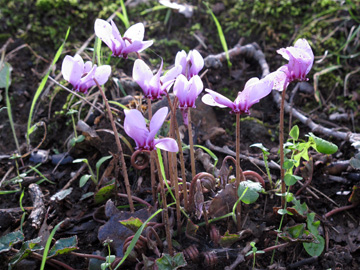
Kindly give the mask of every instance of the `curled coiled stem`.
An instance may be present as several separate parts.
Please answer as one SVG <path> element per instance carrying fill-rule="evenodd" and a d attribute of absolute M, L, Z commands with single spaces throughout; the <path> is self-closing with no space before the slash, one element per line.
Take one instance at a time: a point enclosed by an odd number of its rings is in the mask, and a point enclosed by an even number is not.
<path fill-rule="evenodd" d="M 145 169 L 149 164 L 149 157 L 150 151 L 142 150 L 137 150 L 132 154 L 131 158 L 131 162 L 132 166 L 136 169 L 141 170 Z"/>

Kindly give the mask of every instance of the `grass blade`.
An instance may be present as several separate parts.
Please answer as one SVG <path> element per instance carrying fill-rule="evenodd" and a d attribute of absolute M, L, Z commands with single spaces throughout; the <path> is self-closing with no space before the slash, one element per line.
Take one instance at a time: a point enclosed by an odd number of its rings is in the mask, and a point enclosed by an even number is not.
<path fill-rule="evenodd" d="M 53 66 L 55 65 L 60 56 L 65 45 L 65 43 L 68 37 L 70 32 L 70 28 L 68 28 L 65 38 L 62 44 L 58 50 L 48 71 L 42 80 L 34 96 L 34 98 L 31 105 L 27 126 L 27 133 L 26 138 L 27 144 L 30 144 L 30 135 L 34 129 L 34 127 L 31 127 L 31 123 L 36 103 L 46 84 L 48 78 Z"/>

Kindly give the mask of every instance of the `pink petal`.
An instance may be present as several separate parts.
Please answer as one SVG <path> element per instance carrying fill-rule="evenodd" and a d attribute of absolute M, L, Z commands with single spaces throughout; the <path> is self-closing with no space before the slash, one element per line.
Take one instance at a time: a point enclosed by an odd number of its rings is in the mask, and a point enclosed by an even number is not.
<path fill-rule="evenodd" d="M 186 69 L 187 59 L 187 55 L 185 51 L 183 50 L 181 51 L 179 51 L 176 55 L 175 62 L 175 66 L 179 65 L 183 68 L 182 69 L 181 73 L 184 75 L 185 75 Z"/>
<path fill-rule="evenodd" d="M 182 68 L 180 65 L 176 65 L 178 66 L 175 66 L 167 72 L 166 73 L 165 75 L 160 78 L 160 79 L 162 83 L 166 83 L 168 81 L 174 80 L 181 74 Z"/>
<path fill-rule="evenodd" d="M 132 40 L 132 41 L 139 40 L 137 41 L 142 41 L 144 37 L 145 28 L 144 27 L 143 23 L 137 23 L 137 24 L 130 26 L 124 34 L 124 37 L 126 37 Z"/>
<path fill-rule="evenodd" d="M 206 94 L 202 97 L 201 101 L 207 105 L 212 106 L 216 106 L 222 108 L 226 108 L 227 106 L 217 103 L 214 99 L 212 95 L 208 94 Z M 205 91 L 207 90 L 209 89 L 205 89 Z"/>
<path fill-rule="evenodd" d="M 149 67 L 143 60 L 139 59 L 135 60 L 133 68 L 133 78 L 138 84 L 142 89 L 144 91 L 145 95 L 148 95 L 148 86 L 149 82 L 153 76 L 153 75 Z"/>
<path fill-rule="evenodd" d="M 87 73 L 91 70 L 93 65 L 91 61 L 87 61 L 84 66 L 84 68 L 83 73 Z"/>
<path fill-rule="evenodd" d="M 106 83 L 111 73 L 111 67 L 108 65 L 104 65 L 102 66 L 101 66 L 96 69 L 95 76 L 94 76 L 96 80 L 97 80 L 100 85 L 102 85 Z"/>
<path fill-rule="evenodd" d="M 82 59 L 79 55 L 75 55 L 75 57 L 72 57 L 68 55 L 64 58 L 62 65 L 62 69 L 61 69 L 64 79 L 71 83 L 74 87 L 80 79 L 83 74 L 84 67 L 84 63 Z"/>
<path fill-rule="evenodd" d="M 178 152 L 179 150 L 177 142 L 174 139 L 170 138 L 163 138 L 161 139 L 155 139 L 154 142 L 155 143 L 155 147 L 169 152 Z"/>
<path fill-rule="evenodd" d="M 187 95 L 188 102 L 188 106 L 193 106 L 195 105 L 195 101 L 199 94 L 202 92 L 203 88 L 203 84 L 201 78 L 197 75 L 196 75 L 190 79 L 189 84 L 189 91 Z"/>
<path fill-rule="evenodd" d="M 188 57 L 191 62 L 191 66 L 189 72 L 189 76 L 191 76 L 198 75 L 198 74 L 204 66 L 204 60 L 200 53 L 197 50 L 193 50 L 189 52 L 189 56 Z"/>
<path fill-rule="evenodd" d="M 178 97 L 180 105 L 186 102 L 188 92 L 189 84 L 188 80 L 186 78 L 183 74 L 180 74 L 177 78 L 174 85 L 173 90 L 174 94 Z"/>
<path fill-rule="evenodd" d="M 136 40 L 132 42 L 133 43 L 127 46 L 122 50 L 123 54 L 128 54 L 132 52 L 141 52 L 152 45 L 153 43 L 153 41 L 138 41 Z"/>
<path fill-rule="evenodd" d="M 234 105 L 232 101 L 224 96 L 214 91 L 209 89 L 205 89 L 205 91 L 209 93 L 209 95 L 211 95 L 213 99 L 216 104 L 220 104 L 215 106 L 219 106 L 220 107 L 224 106 L 228 107 L 232 109 L 234 108 Z M 211 105 L 212 106 L 214 106 L 215 105 Z M 207 104 L 209 105 L 211 104 Z"/>
<path fill-rule="evenodd" d="M 289 83 L 288 78 L 288 70 L 287 65 L 284 65 L 274 72 L 271 73 L 267 75 L 264 79 L 269 80 L 273 82 L 273 90 L 282 91 L 286 89 Z"/>
<path fill-rule="evenodd" d="M 164 108 L 159 109 L 153 116 L 150 122 L 150 124 L 149 129 L 151 133 L 154 131 L 156 131 L 155 132 L 154 136 L 156 134 L 163 124 L 168 113 L 168 108 L 166 107 L 162 107 Z"/>
<path fill-rule="evenodd" d="M 269 80 L 260 80 L 257 78 L 251 78 L 246 84 L 244 89 L 242 93 L 246 99 L 245 101 L 249 108 L 254 104 L 258 102 L 262 98 L 268 95 L 271 91 L 273 87 L 273 81 Z"/>
<path fill-rule="evenodd" d="M 147 129 L 145 120 L 143 116 L 138 110 L 134 109 L 130 110 L 125 110 L 124 131 L 125 129 L 126 134 L 130 137 L 136 142 L 137 146 L 144 146 L 149 133 L 148 129 Z"/>
<path fill-rule="evenodd" d="M 113 31 L 112 27 L 107 21 L 100 19 L 96 19 L 94 28 L 96 36 L 101 40 L 111 49 L 112 49 L 112 41 L 111 41 L 113 37 L 112 31 Z"/>

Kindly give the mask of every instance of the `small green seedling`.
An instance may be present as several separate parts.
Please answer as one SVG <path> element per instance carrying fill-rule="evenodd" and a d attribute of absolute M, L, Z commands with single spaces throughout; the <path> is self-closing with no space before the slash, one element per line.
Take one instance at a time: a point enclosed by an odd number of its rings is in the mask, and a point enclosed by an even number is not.
<path fill-rule="evenodd" d="M 250 245 L 252 246 L 252 250 L 248 252 L 245 256 L 248 256 L 252 254 L 253 256 L 253 262 L 252 269 L 255 269 L 256 259 L 256 254 L 262 254 L 266 252 L 262 251 L 258 251 L 257 247 L 255 246 L 256 244 L 255 242 L 251 242 Z"/>

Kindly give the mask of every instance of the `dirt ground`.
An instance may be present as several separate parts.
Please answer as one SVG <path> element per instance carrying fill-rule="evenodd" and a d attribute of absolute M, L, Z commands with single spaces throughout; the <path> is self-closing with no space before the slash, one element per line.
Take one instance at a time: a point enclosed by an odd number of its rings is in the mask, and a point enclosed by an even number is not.
<path fill-rule="evenodd" d="M 99 269 L 109 251 L 119 259 L 123 257 L 126 246 L 135 232 L 119 222 L 134 217 L 144 222 L 160 207 L 152 198 L 150 167 L 140 170 L 131 166 L 132 149 L 122 140 L 132 194 L 141 200 L 136 202 L 135 213 L 130 213 L 127 199 L 117 194 L 126 194 L 124 181 L 119 165 L 110 158 L 99 167 L 100 185 L 95 185 L 91 180 L 79 188 L 79 179 L 90 170 L 82 163 L 71 163 L 74 159 L 86 158 L 94 171 L 99 160 L 116 152 L 114 138 L 108 118 L 56 85 L 48 81 L 35 107 L 32 123 L 41 123 L 30 137 L 30 145 L 26 141 L 27 124 L 30 108 L 36 91 L 65 35 L 67 26 L 72 26 L 68 41 L 59 60 L 50 72 L 50 76 L 66 85 L 60 73 L 62 59 L 67 54 L 74 55 L 93 33 L 92 26 L 97 17 L 108 18 L 118 7 L 106 1 L 92 5 L 67 1 L 37 1 L 36 8 L 26 1 L 16 6 L 14 1 L 0 1 L 2 10 L 0 47 L 4 62 L 8 62 L 12 68 L 9 96 L 14 124 L 22 158 L 12 159 L 17 150 L 6 108 L 5 88 L 0 88 L 0 268 L 6 270 L 25 242 L 41 236 L 40 246 L 44 247 L 51 232 L 56 225 L 64 221 L 57 229 L 51 246 L 59 239 L 76 239 L 76 243 L 64 248 L 64 254 L 53 257 L 46 265 L 44 269 Z M 253 259 L 245 253 L 251 251 L 250 242 L 255 242 L 258 250 L 267 252 L 257 255 L 255 269 L 360 269 L 359 198 L 356 190 L 360 185 L 358 150 L 349 140 L 339 138 L 332 133 L 313 133 L 339 146 L 337 152 L 331 155 L 320 154 L 310 149 L 311 163 L 303 162 L 296 174 L 305 178 L 290 189 L 299 201 L 308 205 L 305 213 L 299 213 L 293 204 L 288 204 L 293 215 L 286 215 L 283 221 L 275 208 L 281 206 L 280 191 L 270 186 L 260 150 L 249 146 L 259 142 L 269 149 L 270 174 L 274 182 L 280 177 L 279 162 L 279 108 L 273 96 L 269 95 L 251 108 L 251 116 L 241 116 L 241 166 L 243 171 L 255 171 L 265 180 L 266 188 L 255 203 L 242 204 L 242 227 L 238 229 L 231 217 L 221 219 L 206 226 L 204 214 L 199 219 L 197 209 L 181 216 L 182 232 L 178 231 L 175 204 L 169 207 L 170 222 L 174 249 L 182 259 L 169 261 L 168 265 L 154 266 L 154 261 L 169 251 L 160 214 L 152 220 L 121 269 L 252 269 Z M 210 7 L 222 26 L 229 49 L 251 44 L 263 52 L 272 72 L 286 62 L 275 50 L 290 46 L 299 38 L 308 38 L 315 55 L 315 62 L 306 82 L 290 84 L 285 99 L 304 116 L 333 131 L 351 135 L 359 133 L 360 61 L 360 4 L 356 1 L 330 1 L 304 1 L 266 1 L 210 1 Z M 146 26 L 145 40 L 154 39 L 154 45 L 140 56 L 157 71 L 162 56 L 167 70 L 173 64 L 177 50 L 197 49 L 204 58 L 223 52 L 214 21 L 201 1 L 186 1 L 195 11 L 189 19 L 181 13 L 171 9 L 149 10 L 156 5 L 156 1 L 128 1 L 127 6 L 130 23 L 143 22 Z M 218 157 L 216 170 L 213 166 L 215 161 L 199 148 L 196 152 L 196 173 L 209 172 L 218 177 L 222 162 L 229 152 L 235 151 L 235 116 L 223 109 L 206 106 L 200 100 L 203 92 L 198 99 L 192 116 L 194 144 L 205 146 Z M 228 67 L 225 60 L 219 68 L 210 67 L 202 69 L 204 86 L 219 92 L 233 100 L 250 77 L 261 77 L 263 70 L 254 57 L 238 54 L 231 58 L 232 68 Z M 131 55 L 128 60 L 110 58 L 108 48 L 103 44 L 103 62 L 109 60 L 112 69 L 112 79 L 105 86 L 107 98 L 121 103 L 130 108 L 138 107 L 147 110 L 146 100 L 141 97 L 141 91 L 132 80 L 132 66 L 136 55 Z M 206 189 L 203 202 L 211 220 L 230 212 L 237 195 L 233 188 L 224 189 L 218 183 L 212 191 Z M 310 256 L 303 247 L 303 241 L 315 241 L 313 234 L 292 238 L 288 233 L 290 228 L 303 224 L 304 228 L 309 226 L 306 214 L 315 212 L 315 221 L 320 221 L 318 231 L 324 240 L 324 249 L 319 256 Z M 30 252 L 15 264 L 12 269 L 40 269 L 42 250 Z M 311 128 L 296 117 L 285 113 L 285 139 L 293 125 L 299 125 L 301 140 L 306 140 Z M 24 239 L 3 252 L 2 237 L 21 228 Z M 71 108 L 80 111 L 75 115 L 79 134 L 84 134 L 85 140 L 71 147 L 70 142 L 74 135 L 71 117 L 67 113 Z M 99 92 L 93 89 L 86 98 L 104 111 L 104 106 Z M 187 182 L 192 181 L 189 150 L 184 150 Z M 124 115 L 122 107 L 112 104 L 113 113 L 119 124 L 123 124 Z M 82 56 L 91 60 L 94 39 L 83 49 Z M 189 145 L 187 130 L 178 116 L 183 143 Z M 333 209 L 354 204 L 354 208 L 327 216 Z M 167 104 L 165 99 L 153 104 L 153 111 Z M 62 198 L 52 196 L 63 190 L 71 192 Z M 123 34 L 124 28 L 120 19 L 115 16 L 115 21 Z M 134 146 L 133 142 L 119 126 L 118 131 Z M 281 221 L 283 234 L 277 232 Z M 168 204 L 174 201 L 168 193 Z M 177 169 L 180 177 L 180 160 Z M 305 182 L 307 187 L 300 191 Z"/>

